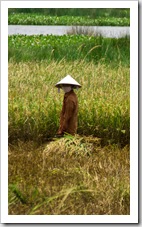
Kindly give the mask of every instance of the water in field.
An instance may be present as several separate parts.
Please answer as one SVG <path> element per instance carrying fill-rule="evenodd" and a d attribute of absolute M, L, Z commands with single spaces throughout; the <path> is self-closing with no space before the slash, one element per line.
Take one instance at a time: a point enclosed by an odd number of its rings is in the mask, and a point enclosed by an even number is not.
<path fill-rule="evenodd" d="M 8 35 L 20 34 L 25 35 L 39 35 L 41 34 L 46 35 L 50 34 L 55 35 L 62 35 L 66 34 L 76 26 L 44 26 L 38 25 L 40 26 L 22 25 L 9 25 L 8 28 Z M 94 32 L 94 34 L 98 34 L 104 36 L 102 37 L 118 38 L 123 37 L 127 35 L 128 37 L 130 34 L 130 27 L 125 27 L 107 26 L 83 26 L 83 29 L 88 28 L 89 28 L 89 30 Z"/>

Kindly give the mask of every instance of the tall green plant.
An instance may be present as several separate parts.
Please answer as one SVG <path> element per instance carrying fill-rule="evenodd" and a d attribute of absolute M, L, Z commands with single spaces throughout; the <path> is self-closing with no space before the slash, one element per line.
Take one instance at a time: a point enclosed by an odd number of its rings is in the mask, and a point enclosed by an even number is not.
<path fill-rule="evenodd" d="M 121 62 L 124 66 L 125 64 L 129 66 L 130 62 L 130 38 L 128 37 L 118 39 L 104 38 L 100 36 L 96 37 L 90 37 L 83 35 L 74 35 L 52 36 L 54 35 L 45 36 L 41 35 L 37 36 L 33 36 L 13 35 L 14 36 L 9 36 L 8 41 L 8 54 L 9 60 L 12 59 L 18 62 L 21 61 L 32 61 L 43 60 L 45 59 L 49 61 L 51 60 L 55 60 L 59 61 L 63 59 L 70 61 L 79 60 L 92 61 L 95 63 L 101 62 L 117 66 Z"/>

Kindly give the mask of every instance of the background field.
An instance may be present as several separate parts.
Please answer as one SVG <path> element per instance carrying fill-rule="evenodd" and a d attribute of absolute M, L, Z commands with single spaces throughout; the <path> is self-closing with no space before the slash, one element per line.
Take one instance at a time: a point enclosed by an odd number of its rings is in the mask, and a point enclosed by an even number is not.
<path fill-rule="evenodd" d="M 8 14 L 9 12 L 8 22 L 9 26 L 11 24 L 32 25 L 88 25 L 99 26 L 97 25 L 104 26 L 130 26 L 130 10 L 128 9 L 75 9 L 74 8 L 68 9 L 30 9 L 26 8 L 28 9 L 9 9 Z"/>
<path fill-rule="evenodd" d="M 109 17 L 122 18 L 127 17 L 125 18 L 130 18 L 130 9 L 122 8 L 112 8 L 108 9 L 104 8 L 99 9 L 99 8 L 78 8 L 10 8 L 8 9 L 9 17 L 11 14 L 22 13 L 28 13 L 33 14 L 33 13 L 46 15 L 55 16 L 62 16 L 66 15 L 71 16 L 89 16 L 93 18 L 96 17 L 96 18 L 101 17 Z"/>
<path fill-rule="evenodd" d="M 9 156 L 8 161 L 9 166 L 8 175 L 9 186 L 8 188 L 9 214 L 42 215 L 54 214 L 81 215 L 130 215 L 130 159 L 129 155 L 130 151 L 130 38 L 126 37 L 119 39 L 108 39 L 100 36 L 70 35 L 58 37 L 56 36 L 19 36 L 9 36 L 8 43 L 8 113 Z M 62 107 L 63 93 L 58 94 L 55 84 L 68 74 L 69 74 L 81 84 L 82 88 L 76 91 L 79 103 L 78 124 L 78 134 L 74 137 L 67 135 L 63 138 L 58 139 L 54 137 L 58 129 L 60 112 Z M 90 18 L 98 18 L 103 15 L 106 22 L 106 17 L 125 17 L 129 18 L 129 11 L 123 9 L 117 10 L 109 9 L 106 11 L 94 9 L 91 14 L 88 8 L 85 12 L 76 10 L 68 11 L 69 13 L 83 17 L 90 13 Z M 9 9 L 9 17 L 14 13 L 21 13 L 21 10 L 25 13 L 41 13 L 41 9 L 13 9 Z M 51 18 L 58 15 L 63 16 L 60 10 L 55 11 L 45 8 L 44 15 L 50 14 Z"/>

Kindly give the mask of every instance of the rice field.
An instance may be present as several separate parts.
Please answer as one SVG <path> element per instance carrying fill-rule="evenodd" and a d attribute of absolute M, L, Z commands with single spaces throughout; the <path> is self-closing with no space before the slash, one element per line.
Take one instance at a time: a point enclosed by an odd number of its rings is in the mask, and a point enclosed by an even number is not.
<path fill-rule="evenodd" d="M 129 143 L 130 125 L 130 114 L 129 110 L 130 106 L 129 99 L 129 68 L 120 65 L 117 69 L 102 64 L 94 65 L 94 63 L 88 63 L 84 61 L 80 61 L 68 62 L 63 59 L 63 60 L 59 62 L 53 61 L 49 64 L 47 61 L 18 63 L 13 62 L 9 62 L 9 141 L 20 139 L 24 140 L 28 139 L 40 141 L 55 136 L 59 123 L 59 119 L 63 98 L 63 91 L 59 95 L 54 85 L 66 75 L 69 74 L 79 82 L 83 87 L 77 91 L 76 91 L 79 103 L 78 124 L 78 133 L 81 135 L 92 135 L 103 138 L 106 142 L 109 141 L 124 144 Z"/>
<path fill-rule="evenodd" d="M 66 215 L 112 215 L 116 214 L 121 215 L 130 214 L 130 161 L 129 154 L 130 150 L 129 145 L 130 141 L 129 88 L 129 68 L 120 65 L 116 68 L 101 64 L 96 65 L 92 62 L 79 61 L 69 62 L 63 60 L 59 62 L 55 61 L 25 62 L 17 63 L 13 61 L 9 62 L 9 154 L 8 162 L 9 170 L 9 193 L 8 191 L 9 205 L 8 210 L 10 215 L 56 215 L 62 214 Z M 82 86 L 81 90 L 76 91 L 79 103 L 78 126 L 78 133 L 75 137 L 67 136 L 58 140 L 54 137 L 57 131 L 59 124 L 59 118 L 62 105 L 63 95 L 62 91 L 58 95 L 57 90 L 54 86 L 58 81 L 69 72 Z"/>
<path fill-rule="evenodd" d="M 9 146 L 9 214 L 12 215 L 90 215 L 130 215 L 130 186 L 129 171 L 130 167 L 129 158 L 129 146 L 126 146 L 121 149 L 116 145 L 101 146 L 100 138 L 76 136 L 75 137 L 67 136 L 63 138 L 55 140 L 47 144 L 43 144 L 40 148 L 34 143 L 28 142 L 24 143 L 19 141 L 17 146 Z"/>
<path fill-rule="evenodd" d="M 11 36 L 9 40 L 8 86 L 8 139 L 9 143 L 8 158 L 8 211 L 10 215 L 106 215 L 130 215 L 130 159 L 129 155 L 130 151 L 130 94 L 129 39 L 125 38 L 120 40 L 105 40 L 101 37 L 96 39 L 101 40 L 101 52 L 98 48 L 94 48 L 93 38 L 74 36 L 63 37 L 57 40 L 56 37 L 33 37 Z M 59 139 L 55 137 L 59 124 L 60 110 L 61 112 L 63 97 L 63 90 L 59 94 L 55 85 L 56 83 L 67 75 L 69 74 L 82 85 L 81 89 L 75 90 L 77 94 L 79 103 L 78 122 L 78 129 L 77 134 L 73 137 L 69 135 Z M 86 39 L 85 52 L 80 48 Z M 65 46 L 68 46 L 69 55 L 65 54 Z M 48 41 L 50 42 L 49 49 L 44 44 Z M 75 53 L 77 39 L 80 42 Z M 89 41 L 93 40 L 90 46 Z M 90 54 L 91 58 L 87 58 Z"/>

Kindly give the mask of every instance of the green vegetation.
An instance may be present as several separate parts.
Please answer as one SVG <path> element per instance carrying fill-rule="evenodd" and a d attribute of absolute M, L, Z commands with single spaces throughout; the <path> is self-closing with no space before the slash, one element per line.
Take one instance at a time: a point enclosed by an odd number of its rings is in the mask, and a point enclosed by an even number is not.
<path fill-rule="evenodd" d="M 68 61 L 80 60 L 84 60 L 89 62 L 92 61 L 97 64 L 101 62 L 107 64 L 113 65 L 114 66 L 118 66 L 120 62 L 123 65 L 129 65 L 130 61 L 130 38 L 128 37 L 118 39 L 112 38 L 104 38 L 100 36 L 97 37 L 81 35 L 70 35 L 56 36 L 50 35 L 46 36 L 42 35 L 35 36 L 13 35 L 8 37 L 8 58 L 18 62 L 21 61 L 39 61 L 47 59 L 48 61 L 53 60 L 60 61 L 64 59 Z"/>
<path fill-rule="evenodd" d="M 99 139 L 91 137 L 81 137 L 77 136 L 73 137 L 65 136 L 67 137 L 43 145 L 40 148 L 36 147 L 35 143 L 25 143 L 19 142 L 17 147 L 10 145 L 9 150 L 9 215 L 91 215 L 130 215 L 130 190 L 129 167 L 130 169 L 129 145 L 121 149 L 116 145 L 101 147 Z"/>
<path fill-rule="evenodd" d="M 125 18 L 123 17 L 129 18 L 130 16 L 130 9 L 124 8 L 9 8 L 8 11 L 9 15 L 14 14 L 22 13 L 27 14 L 27 13 L 34 14 L 38 14 L 54 16 L 62 16 L 66 15 L 71 16 L 88 16 L 91 18 L 106 17 L 110 17 Z"/>
<path fill-rule="evenodd" d="M 91 8 L 87 9 L 71 8 L 58 8 L 50 9 L 43 8 L 45 9 L 37 8 L 19 8 L 15 9 L 9 9 L 8 12 L 9 13 L 8 20 L 9 26 L 10 24 L 29 25 L 81 25 L 106 26 L 130 26 L 130 9 L 113 9 L 115 8 L 109 9 L 95 9 Z"/>
<path fill-rule="evenodd" d="M 130 19 L 128 18 L 118 18 L 112 17 L 104 18 L 106 17 L 96 18 L 98 19 L 88 17 L 72 16 L 59 16 L 61 17 L 55 16 L 51 16 L 32 14 L 10 14 L 8 18 L 8 24 L 11 25 L 82 25 L 91 26 L 89 25 L 96 26 L 129 26 L 130 24 Z"/>

